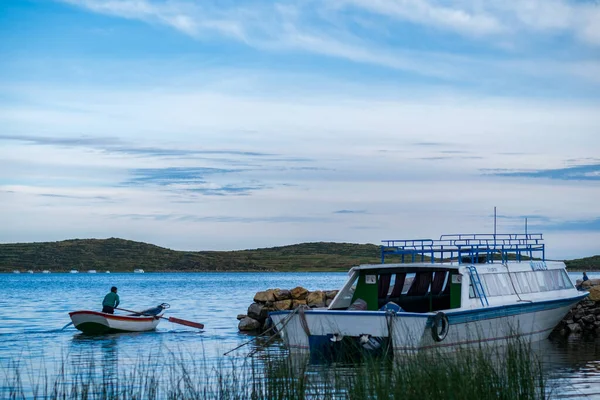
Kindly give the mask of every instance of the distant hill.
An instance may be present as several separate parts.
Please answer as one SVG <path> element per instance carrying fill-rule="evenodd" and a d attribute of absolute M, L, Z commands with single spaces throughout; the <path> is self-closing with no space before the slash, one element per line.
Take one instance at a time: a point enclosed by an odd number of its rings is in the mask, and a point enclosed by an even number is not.
<path fill-rule="evenodd" d="M 576 271 L 587 271 L 596 270 L 596 271 L 600 270 L 600 255 L 595 255 L 595 256 L 578 259 L 570 260 L 565 260 L 565 265 L 566 263 L 568 269 Z"/>
<path fill-rule="evenodd" d="M 288 246 L 240 251 L 202 251 L 196 252 L 176 251 L 145 243 L 115 238 L 108 239 L 79 239 L 54 242 L 30 243 L 0 244 L 0 271 L 26 270 L 59 272 L 74 269 L 81 271 L 94 269 L 100 272 L 107 270 L 112 272 L 125 271 L 130 272 L 139 267 L 147 271 L 259 271 L 278 270 L 282 271 L 317 270 L 346 270 L 357 264 L 379 262 L 379 246 L 341 243 L 306 243 Z"/>
<path fill-rule="evenodd" d="M 236 251 L 205 251 L 193 252 L 172 250 L 145 243 L 115 238 L 108 239 L 78 239 L 55 242 L 0 244 L 0 272 L 9 272 L 15 270 L 24 270 L 63 272 L 75 269 L 82 271 L 94 269 L 100 272 L 107 270 L 114 272 L 130 272 L 140 267 L 146 271 L 174 271 L 330 271 L 335 270 L 346 271 L 354 265 L 380 262 L 380 247 L 373 244 L 360 244 L 321 242 L 296 244 L 287 246 Z M 581 259 L 566 261 L 568 268 L 575 270 L 600 270 L 600 255 Z M 387 256 L 386 260 L 399 262 L 398 258 Z"/>

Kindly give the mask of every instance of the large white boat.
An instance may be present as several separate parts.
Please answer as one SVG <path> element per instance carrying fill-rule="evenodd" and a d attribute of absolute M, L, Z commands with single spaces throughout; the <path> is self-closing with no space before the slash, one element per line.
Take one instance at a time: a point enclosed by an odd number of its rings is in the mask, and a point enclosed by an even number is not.
<path fill-rule="evenodd" d="M 332 347 L 351 344 L 373 349 L 385 345 L 397 354 L 435 348 L 448 349 L 484 343 L 500 344 L 510 338 L 522 337 L 529 341 L 545 340 L 552 330 L 568 312 L 571 307 L 589 294 L 576 290 L 568 276 L 563 262 L 546 261 L 542 234 L 459 234 L 441 236 L 439 240 L 383 240 L 381 264 L 356 266 L 350 270 L 348 280 L 327 308 L 278 311 L 269 314 L 289 350 L 330 352 Z M 389 255 L 395 255 L 400 263 L 384 263 Z"/>

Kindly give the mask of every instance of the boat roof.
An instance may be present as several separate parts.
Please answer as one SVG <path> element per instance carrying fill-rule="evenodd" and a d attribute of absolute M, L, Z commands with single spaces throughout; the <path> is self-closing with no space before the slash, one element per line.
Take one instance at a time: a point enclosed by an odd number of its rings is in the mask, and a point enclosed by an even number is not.
<path fill-rule="evenodd" d="M 400 257 L 403 265 L 408 257 L 411 263 L 416 263 L 418 258 L 423 264 L 427 259 L 431 263 L 437 263 L 442 264 L 456 260 L 457 264 L 468 263 L 493 263 L 500 260 L 503 264 L 510 260 L 537 259 L 545 262 L 545 246 L 542 233 L 484 234 L 470 234 L 451 234 L 441 235 L 439 239 L 410 239 L 382 240 L 381 253 L 381 264 L 385 264 L 386 256 L 395 255 Z"/>

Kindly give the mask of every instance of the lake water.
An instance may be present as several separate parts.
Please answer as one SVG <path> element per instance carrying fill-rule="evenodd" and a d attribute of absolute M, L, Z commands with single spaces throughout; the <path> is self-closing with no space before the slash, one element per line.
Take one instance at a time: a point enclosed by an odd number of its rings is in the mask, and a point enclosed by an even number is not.
<path fill-rule="evenodd" d="M 299 285 L 311 290 L 338 289 L 346 279 L 346 273 L 163 273 L 57 274 L 0 274 L 2 293 L 0 297 L 0 363 L 4 369 L 17 362 L 31 374 L 42 369 L 52 375 L 66 359 L 72 363 L 75 357 L 99 360 L 110 365 L 118 365 L 121 371 L 128 366 L 164 351 L 181 354 L 187 359 L 200 359 L 210 362 L 220 362 L 230 357 L 239 359 L 256 348 L 254 344 L 246 346 L 226 357 L 223 353 L 249 340 L 249 336 L 238 332 L 236 314 L 245 314 L 256 291 L 277 288 L 290 289 Z M 600 339 L 586 338 L 572 336 L 567 339 L 554 338 L 539 344 L 538 349 L 550 371 L 552 381 L 558 385 L 553 398 L 600 398 Z M 93 337 L 84 336 L 71 326 L 61 330 L 70 320 L 67 312 L 82 309 L 100 310 L 103 297 L 113 285 L 118 287 L 122 307 L 134 310 L 145 309 L 167 301 L 171 306 L 167 315 L 205 323 L 204 332 L 162 320 L 155 332 L 108 335 Z M 268 350 L 285 354 L 280 343 L 275 341 Z M 573 280 L 580 278 L 581 273 L 570 273 Z M 590 274 L 591 278 L 600 278 L 600 274 Z"/>

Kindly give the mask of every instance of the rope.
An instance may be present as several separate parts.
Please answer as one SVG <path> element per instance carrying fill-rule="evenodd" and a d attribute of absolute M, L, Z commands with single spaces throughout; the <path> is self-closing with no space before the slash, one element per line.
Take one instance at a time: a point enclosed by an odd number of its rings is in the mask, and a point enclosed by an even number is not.
<path fill-rule="evenodd" d="M 389 352 L 390 348 L 393 348 L 393 325 L 396 315 L 396 313 L 390 310 L 386 310 L 386 319 L 388 331 L 388 342 L 386 348 L 386 350 L 384 356 L 387 356 Z"/>
<path fill-rule="evenodd" d="M 508 263 L 503 264 L 506 266 L 509 278 L 509 279 L 511 282 L 513 289 L 519 300 L 519 302 L 532 302 L 532 300 L 523 300 L 516 289 L 515 285 L 512 278 L 508 264 Z"/>
<path fill-rule="evenodd" d="M 296 309 L 299 311 L 300 323 L 300 324 L 304 331 L 307 336 L 311 336 L 311 333 L 305 316 L 304 309 L 309 307 L 302 305 Z"/>

